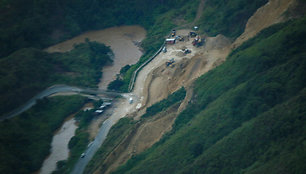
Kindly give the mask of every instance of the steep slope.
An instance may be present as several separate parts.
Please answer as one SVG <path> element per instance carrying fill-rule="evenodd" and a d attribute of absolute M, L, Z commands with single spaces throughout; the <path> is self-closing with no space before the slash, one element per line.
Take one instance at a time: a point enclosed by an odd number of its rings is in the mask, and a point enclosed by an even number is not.
<path fill-rule="evenodd" d="M 239 0 L 233 0 L 229 1 L 225 0 L 206 0 L 201 18 L 197 23 L 200 27 L 200 30 L 210 35 L 214 35 L 221 34 L 225 35 L 226 37 L 235 38 L 242 34 L 246 24 L 248 20 L 254 13 L 258 8 L 262 6 L 268 2 L 268 0 L 255 0 L 251 1 Z"/>
<path fill-rule="evenodd" d="M 288 8 L 293 6 L 296 4 L 296 0 L 270 0 L 269 2 L 257 10 L 251 18 L 247 22 L 243 33 L 237 38 L 233 44 L 234 49 L 235 48 L 239 46 L 244 42 L 249 39 L 253 37 L 260 31 L 263 29 L 275 24 L 286 21 L 289 18 L 285 14 L 286 11 L 288 11 Z"/>
<path fill-rule="evenodd" d="M 173 130 L 153 147 L 130 160 L 115 173 L 236 173 L 243 172 L 276 173 L 280 172 L 293 173 L 301 173 L 305 170 L 299 160 L 305 159 L 305 107 L 305 94 L 306 80 L 304 74 L 306 74 L 305 49 L 306 43 L 304 39 L 306 35 L 306 18 L 274 26 L 263 31 L 256 37 L 248 41 L 233 52 L 225 63 L 198 79 L 195 84 L 194 95 L 189 106 L 180 114 L 175 122 Z M 277 170 L 270 170 L 281 164 L 286 164 Z"/>

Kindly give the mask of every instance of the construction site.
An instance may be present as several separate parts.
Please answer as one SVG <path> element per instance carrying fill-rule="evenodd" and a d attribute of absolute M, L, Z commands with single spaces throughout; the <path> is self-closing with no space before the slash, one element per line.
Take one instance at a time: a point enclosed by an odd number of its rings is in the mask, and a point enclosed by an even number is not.
<path fill-rule="evenodd" d="M 192 94 L 191 86 L 193 81 L 198 77 L 213 68 L 221 64 L 225 59 L 231 49 L 231 42 L 225 37 L 221 35 L 214 37 L 206 37 L 195 34 L 195 30 L 182 29 L 171 33 L 170 37 L 165 40 L 165 45 L 160 53 L 138 73 L 133 91 L 125 95 L 127 96 L 119 102 L 114 104 L 113 109 L 108 111 L 107 115 L 117 115 L 126 113 L 126 116 L 131 117 L 135 120 L 140 120 L 141 116 L 145 113 L 147 108 L 153 104 L 164 99 L 170 94 L 184 86 L 187 91 L 187 95 L 182 104 L 173 106 L 164 112 L 162 112 L 153 118 L 142 122 L 134 133 L 128 136 L 108 157 L 104 162 L 107 167 L 106 173 L 108 173 L 123 163 L 132 156 L 141 152 L 151 146 L 160 139 L 165 132 L 169 131 L 178 113 L 184 109 L 191 98 Z M 92 128 L 91 137 L 95 137 L 98 124 L 95 122 L 96 128 Z M 133 103 L 129 102 L 129 98 L 133 98 Z M 169 39 L 175 40 L 168 43 Z"/>
<path fill-rule="evenodd" d="M 190 29 L 184 29 L 172 30 L 165 40 L 165 44 L 160 53 L 138 73 L 133 91 L 129 93 L 127 98 L 133 96 L 134 102 L 130 105 L 127 100 L 123 100 L 118 106 L 118 114 L 123 108 L 126 112 L 128 117 L 132 117 L 135 120 L 140 120 L 141 116 L 145 113 L 147 108 L 153 104 L 164 99 L 169 95 L 182 87 L 186 89 L 187 93 L 185 99 L 181 104 L 172 106 L 167 110 L 160 113 L 153 118 L 142 121 L 138 124 L 137 129 L 130 134 L 114 149 L 102 163 L 103 168 L 97 168 L 95 173 L 109 173 L 124 163 L 133 156 L 142 152 L 160 140 L 165 133 L 171 129 L 177 115 L 187 106 L 193 96 L 192 85 L 195 79 L 214 68 L 223 63 L 233 48 L 237 47 L 263 29 L 274 24 L 277 21 L 283 20 L 281 10 L 271 16 L 271 21 L 262 20 L 267 12 L 269 14 L 269 9 L 273 8 L 277 9 L 285 9 L 289 7 L 291 3 L 278 4 L 272 0 L 271 3 L 259 9 L 249 20 L 244 33 L 234 41 L 222 35 L 218 35 L 214 37 L 205 36 L 197 33 L 196 28 Z"/>

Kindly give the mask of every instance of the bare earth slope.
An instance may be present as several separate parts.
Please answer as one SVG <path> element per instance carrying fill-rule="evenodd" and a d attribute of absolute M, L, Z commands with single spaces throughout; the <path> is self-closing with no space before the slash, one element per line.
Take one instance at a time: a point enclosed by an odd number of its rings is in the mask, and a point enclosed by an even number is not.
<path fill-rule="evenodd" d="M 245 30 L 243 34 L 237 38 L 233 45 L 233 49 L 239 46 L 244 42 L 249 39 L 253 37 L 259 32 L 265 28 L 266 28 L 274 24 L 282 22 L 287 20 L 286 16 L 284 14 L 290 6 L 294 5 L 295 1 L 296 0 L 270 0 L 267 4 L 257 10 L 253 16 L 247 22 Z"/>

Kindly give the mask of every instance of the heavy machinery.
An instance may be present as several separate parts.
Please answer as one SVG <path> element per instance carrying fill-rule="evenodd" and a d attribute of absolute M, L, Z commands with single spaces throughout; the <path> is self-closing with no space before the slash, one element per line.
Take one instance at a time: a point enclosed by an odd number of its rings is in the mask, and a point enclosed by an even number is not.
<path fill-rule="evenodd" d="M 188 54 L 191 53 L 191 50 L 190 50 L 186 48 L 187 49 L 182 49 L 182 50 L 184 54 Z"/>
<path fill-rule="evenodd" d="M 191 38 L 198 36 L 196 35 L 198 34 L 194 32 L 190 32 L 189 35 Z"/>
<path fill-rule="evenodd" d="M 184 38 L 180 36 L 176 36 L 175 39 L 179 41 L 184 41 Z"/>
<path fill-rule="evenodd" d="M 203 43 L 203 41 L 199 35 L 198 34 L 194 40 L 193 39 L 192 45 L 198 47 L 202 45 Z"/>
<path fill-rule="evenodd" d="M 171 33 L 171 37 L 174 37 L 176 34 L 176 30 L 173 29 Z"/>
<path fill-rule="evenodd" d="M 166 65 L 167 67 L 171 65 L 175 62 L 174 59 L 175 58 L 172 58 L 166 62 Z"/>

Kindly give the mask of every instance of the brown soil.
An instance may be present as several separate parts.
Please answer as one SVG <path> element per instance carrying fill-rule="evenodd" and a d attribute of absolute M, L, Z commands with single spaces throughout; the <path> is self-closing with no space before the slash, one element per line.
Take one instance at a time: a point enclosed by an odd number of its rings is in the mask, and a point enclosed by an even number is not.
<path fill-rule="evenodd" d="M 193 25 L 200 19 L 202 15 L 205 2 L 205 0 L 201 0 L 199 6 L 197 10 L 197 13 L 195 18 L 192 24 Z"/>
<path fill-rule="evenodd" d="M 267 4 L 257 10 L 253 16 L 248 20 L 244 33 L 239 37 L 236 40 L 233 45 L 233 49 L 239 46 L 244 42 L 249 39 L 253 37 L 259 32 L 264 29 L 274 24 L 282 22 L 288 20 L 288 16 L 284 15 L 287 10 L 292 6 L 296 4 L 296 0 L 270 0 Z"/>
<path fill-rule="evenodd" d="M 145 86 L 143 90 L 143 99 L 142 106 L 146 107 L 151 105 L 167 97 L 171 93 L 172 93 L 178 89 L 182 86 L 188 87 L 194 80 L 217 65 L 224 61 L 230 50 L 231 43 L 228 39 L 221 35 L 216 36 L 218 37 L 210 37 L 206 38 L 206 43 L 202 46 L 198 48 L 191 45 L 191 41 L 181 42 L 175 45 L 168 46 L 168 53 L 162 53 L 155 58 L 160 61 L 159 64 L 153 63 L 154 66 L 157 67 L 147 74 L 147 78 L 145 82 Z M 191 53 L 183 56 L 176 56 L 179 54 L 176 52 L 181 52 L 179 48 L 183 46 L 183 45 L 192 51 Z M 174 57 L 175 63 L 171 66 L 167 67 L 165 63 L 167 59 Z M 147 68 L 148 68 L 152 65 L 149 64 Z"/>

